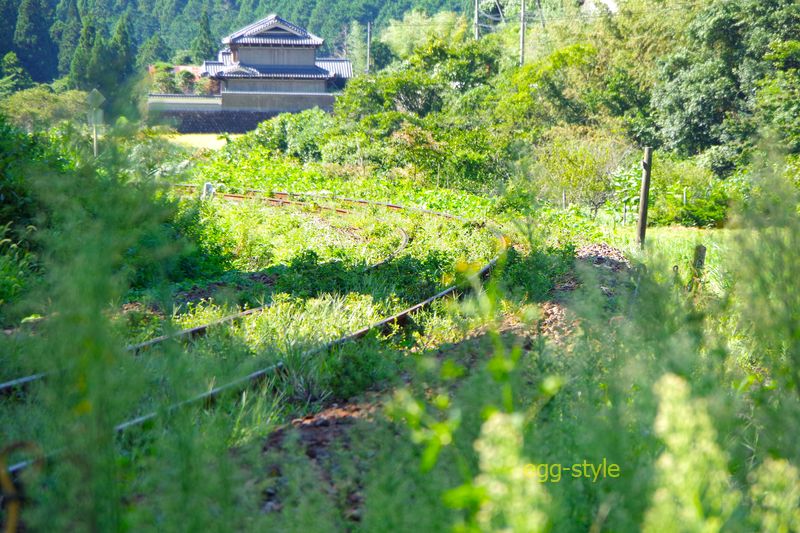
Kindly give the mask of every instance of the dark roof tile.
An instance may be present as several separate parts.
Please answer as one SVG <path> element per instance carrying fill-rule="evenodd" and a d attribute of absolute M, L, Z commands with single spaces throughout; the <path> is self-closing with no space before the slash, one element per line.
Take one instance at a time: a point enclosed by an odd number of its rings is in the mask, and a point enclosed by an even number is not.
<path fill-rule="evenodd" d="M 312 46 L 316 47 L 322 45 L 324 40 L 297 26 L 273 14 L 249 25 L 229 35 L 222 39 L 222 44 L 274 46 Z"/>

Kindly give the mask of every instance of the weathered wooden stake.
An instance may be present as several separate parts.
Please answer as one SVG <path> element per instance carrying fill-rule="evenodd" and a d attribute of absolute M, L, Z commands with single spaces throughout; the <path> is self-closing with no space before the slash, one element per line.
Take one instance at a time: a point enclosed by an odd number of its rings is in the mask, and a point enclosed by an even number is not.
<path fill-rule="evenodd" d="M 566 191 L 564 190 L 562 190 L 562 209 L 566 209 L 567 208 L 567 204 Z"/>
<path fill-rule="evenodd" d="M 643 249 L 645 242 L 647 220 L 649 192 L 651 176 L 652 158 L 652 148 L 647 146 L 644 150 L 644 158 L 642 162 L 642 166 L 643 170 L 641 186 L 639 208 L 638 231 L 638 242 Z"/>
<path fill-rule="evenodd" d="M 702 280 L 707 248 L 703 245 L 699 244 L 695 247 L 692 265 L 692 278 L 689 283 L 688 290 L 691 291 L 700 287 Z"/>

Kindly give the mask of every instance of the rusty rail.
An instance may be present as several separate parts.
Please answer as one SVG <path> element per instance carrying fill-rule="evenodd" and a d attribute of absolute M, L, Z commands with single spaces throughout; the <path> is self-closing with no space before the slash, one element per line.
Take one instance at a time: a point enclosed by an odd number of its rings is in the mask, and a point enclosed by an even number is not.
<path fill-rule="evenodd" d="M 373 331 L 385 331 L 395 324 L 402 324 L 414 313 L 428 306 L 435 301 L 458 291 L 458 286 L 454 284 L 422 301 L 407 308 L 391 316 L 351 333 L 304 352 L 300 357 L 307 357 L 362 338 Z M 262 381 L 283 367 L 283 362 L 278 362 L 188 399 L 168 406 L 165 412 L 172 412 L 181 408 L 199 403 L 207 404 L 226 392 L 237 391 Z M 336 200 L 367 205 L 381 206 L 391 210 L 400 210 L 437 216 L 467 222 L 464 218 L 445 213 L 416 208 L 407 208 L 400 205 L 324 195 L 318 195 Z M 508 248 L 508 238 L 498 230 L 488 227 L 489 231 L 497 238 L 500 249 L 498 253 L 478 271 L 477 276 L 483 278 L 492 270 Z M 160 412 L 153 411 L 120 423 L 113 428 L 116 433 L 123 433 L 129 429 L 139 426 L 158 417 Z M 33 459 L 14 464 L 7 469 L 8 473 L 15 476 L 35 463 Z M 289 198 L 292 193 L 273 193 L 276 201 L 292 202 L 280 199 L 279 194 Z M 54 452 L 46 456 L 52 458 L 60 452 Z M 237 195 L 247 199 L 254 196 Z"/>
<path fill-rule="evenodd" d="M 126 346 L 125 350 L 136 354 L 169 340 L 188 339 L 204 336 L 210 328 L 229 323 L 266 310 L 271 304 L 261 306 L 223 317 L 217 320 L 198 326 L 186 329 L 170 334 L 162 335 L 143 342 Z M 308 207 L 309 203 L 278 198 L 231 193 L 219 195 L 225 198 L 236 201 L 256 200 L 276 206 L 289 206 Z M 0 383 L 0 396 L 8 395 L 33 383 L 45 379 L 49 372 L 41 372 Z M 400 237 L 400 244 L 388 256 L 373 264 L 366 267 L 363 272 L 368 272 L 389 262 L 407 247 L 410 239 L 407 232 L 402 227 L 395 227 Z M 352 214 L 352 211 L 346 209 L 315 205 L 315 209 L 329 210 L 341 214 Z M 194 190 L 198 187 L 191 185 L 181 185 L 177 187 Z"/>

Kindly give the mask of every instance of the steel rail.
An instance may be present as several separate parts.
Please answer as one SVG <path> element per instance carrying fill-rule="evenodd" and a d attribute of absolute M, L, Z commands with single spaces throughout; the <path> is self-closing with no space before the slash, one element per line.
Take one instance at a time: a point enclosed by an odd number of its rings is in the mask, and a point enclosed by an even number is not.
<path fill-rule="evenodd" d="M 395 324 L 402 324 L 414 313 L 428 306 L 437 300 L 457 292 L 459 287 L 456 283 L 431 296 L 397 313 L 365 327 L 302 353 L 300 357 L 307 357 L 362 338 L 373 331 L 385 331 Z M 164 412 L 172 412 L 183 407 L 201 402 L 208 402 L 214 400 L 223 393 L 231 391 L 238 391 L 271 375 L 284 366 L 282 362 L 278 362 L 183 401 L 168 406 Z M 332 196 L 323 195 L 338 200 L 368 205 L 382 206 L 388 209 L 422 213 L 467 222 L 468 220 L 454 215 L 423 209 L 365 200 L 336 198 Z M 486 227 L 497 239 L 500 246 L 499 252 L 477 272 L 476 276 L 483 278 L 492 270 L 508 248 L 508 238 L 495 228 Z M 158 417 L 162 411 L 154 411 L 120 423 L 113 428 L 116 433 L 123 433 L 131 428 L 139 426 Z M 41 459 L 18 462 L 7 469 L 8 473 L 15 476 Z M 52 457 L 61 452 L 50 453 L 47 457 Z M 288 196 L 294 193 L 277 193 Z"/>
<path fill-rule="evenodd" d="M 135 354 L 167 341 L 186 338 L 191 339 L 205 335 L 210 328 L 229 323 L 254 314 L 262 312 L 271 307 L 272 303 L 268 304 L 223 317 L 211 322 L 169 334 L 159 336 L 141 343 L 126 345 L 125 350 Z M 41 372 L 0 383 L 0 396 L 7 396 L 13 392 L 45 378 L 50 372 Z M 236 201 L 251 200 L 259 200 L 263 203 L 279 206 L 284 206 L 288 205 L 302 207 L 309 206 L 308 202 L 294 201 L 277 198 L 237 194 L 221 194 L 222 197 Z M 368 272 L 389 262 L 407 247 L 410 239 L 408 233 L 400 226 L 395 228 L 400 236 L 400 244 L 387 256 L 378 262 L 365 267 L 363 272 Z M 315 205 L 314 208 L 332 211 L 341 214 L 350 214 L 354 212 L 344 209 Z M 197 188 L 192 185 L 181 185 L 180 188 Z"/>

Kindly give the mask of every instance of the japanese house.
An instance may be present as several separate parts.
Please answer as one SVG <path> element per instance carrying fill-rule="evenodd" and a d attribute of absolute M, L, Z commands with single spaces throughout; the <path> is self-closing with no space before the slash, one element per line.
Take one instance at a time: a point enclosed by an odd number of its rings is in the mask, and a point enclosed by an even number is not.
<path fill-rule="evenodd" d="M 174 121 L 180 132 L 241 132 L 254 129 L 259 122 L 283 112 L 296 112 L 316 107 L 326 110 L 332 110 L 335 97 L 352 75 L 352 65 L 348 59 L 317 57 L 324 40 L 274 14 L 238 30 L 222 39 L 223 47 L 215 61 L 205 61 L 198 71 L 199 76 L 211 78 L 211 94 L 150 94 L 148 98 L 148 111 Z"/>

